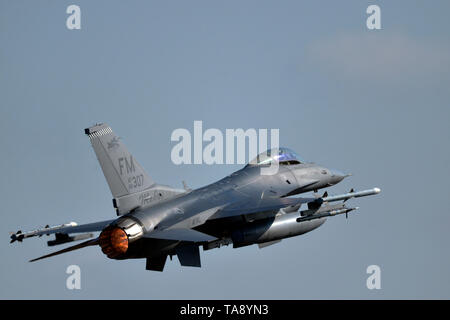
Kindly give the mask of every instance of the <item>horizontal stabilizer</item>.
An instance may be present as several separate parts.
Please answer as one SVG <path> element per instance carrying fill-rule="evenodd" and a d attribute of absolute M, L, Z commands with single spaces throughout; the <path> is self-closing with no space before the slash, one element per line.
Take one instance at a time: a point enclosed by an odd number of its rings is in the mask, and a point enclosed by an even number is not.
<path fill-rule="evenodd" d="M 191 229 L 179 229 L 173 228 L 175 229 L 169 229 L 153 231 L 149 233 L 144 235 L 144 237 L 149 238 L 169 240 L 185 241 L 194 242 L 203 242 L 210 241 L 218 239 L 217 238 L 195 230 Z"/>
<path fill-rule="evenodd" d="M 96 245 L 98 244 L 98 238 L 90 240 L 89 240 L 73 246 L 54 252 L 37 258 L 31 260 L 28 262 L 32 262 L 47 258 L 58 255 L 68 252 L 80 249 L 86 247 Z"/>

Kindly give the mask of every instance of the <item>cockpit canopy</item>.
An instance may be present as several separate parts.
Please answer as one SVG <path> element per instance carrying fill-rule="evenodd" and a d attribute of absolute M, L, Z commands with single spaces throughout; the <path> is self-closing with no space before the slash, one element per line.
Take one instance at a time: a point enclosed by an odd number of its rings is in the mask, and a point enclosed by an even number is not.
<path fill-rule="evenodd" d="M 256 158 L 249 162 L 249 165 L 269 165 L 273 162 L 277 162 L 281 165 L 288 165 L 301 164 L 305 162 L 301 157 L 292 150 L 288 148 L 280 147 L 282 148 L 274 148 L 267 151 L 259 154 Z"/>

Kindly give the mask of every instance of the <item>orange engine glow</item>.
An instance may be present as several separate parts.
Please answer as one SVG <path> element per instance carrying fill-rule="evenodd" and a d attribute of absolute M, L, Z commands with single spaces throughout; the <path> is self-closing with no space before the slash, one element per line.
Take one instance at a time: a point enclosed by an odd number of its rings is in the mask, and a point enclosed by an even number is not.
<path fill-rule="evenodd" d="M 107 257 L 113 259 L 118 257 L 126 253 L 128 249 L 128 237 L 125 231 L 118 227 L 111 227 L 103 230 L 100 235 L 99 240 L 99 244 L 101 248 L 103 253 L 107 255 Z"/>

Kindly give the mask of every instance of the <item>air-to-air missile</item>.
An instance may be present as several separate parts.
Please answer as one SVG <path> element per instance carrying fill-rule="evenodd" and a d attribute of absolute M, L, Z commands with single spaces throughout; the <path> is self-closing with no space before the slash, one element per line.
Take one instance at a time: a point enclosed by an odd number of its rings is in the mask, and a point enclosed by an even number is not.
<path fill-rule="evenodd" d="M 94 234 L 88 233 L 73 235 L 70 236 L 62 230 L 69 227 L 76 227 L 78 224 L 75 222 L 71 222 L 69 223 L 53 226 L 46 225 L 45 227 L 26 232 L 23 232 L 20 230 L 15 233 L 11 234 L 11 239 L 10 243 L 17 241 L 22 242 L 26 238 L 37 236 L 41 237 L 42 235 L 46 235 L 55 234 L 55 239 L 47 242 L 48 246 L 53 246 L 59 244 L 91 238 Z M 62 232 L 58 232 L 59 229 Z"/>

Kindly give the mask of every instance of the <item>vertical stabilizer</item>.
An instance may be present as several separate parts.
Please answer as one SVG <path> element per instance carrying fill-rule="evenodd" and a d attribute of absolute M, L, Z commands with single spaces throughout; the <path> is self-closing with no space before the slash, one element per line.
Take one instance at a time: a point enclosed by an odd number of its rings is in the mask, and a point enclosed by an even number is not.
<path fill-rule="evenodd" d="M 130 154 L 125 146 L 122 142 L 120 137 L 116 136 L 107 124 L 98 124 L 89 128 L 85 129 L 85 133 L 88 135 L 112 194 L 114 198 L 119 198 L 131 194 L 140 192 L 153 186 L 154 183 L 134 157 Z"/>

